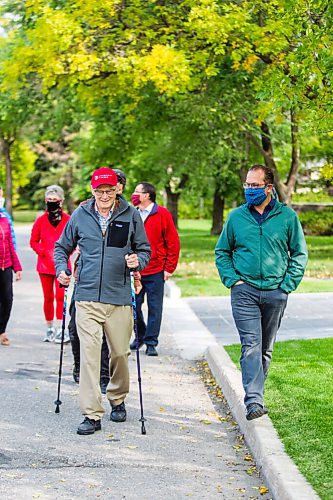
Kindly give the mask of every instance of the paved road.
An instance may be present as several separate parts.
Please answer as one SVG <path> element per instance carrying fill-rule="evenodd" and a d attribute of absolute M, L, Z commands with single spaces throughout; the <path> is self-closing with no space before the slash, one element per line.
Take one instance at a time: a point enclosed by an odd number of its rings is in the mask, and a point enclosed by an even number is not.
<path fill-rule="evenodd" d="M 333 337 L 333 279 L 332 281 L 332 293 L 302 294 L 293 293 L 289 297 L 288 305 L 282 323 L 277 340 L 281 341 L 293 339 L 303 339 Z M 230 304 L 230 297 L 209 297 L 204 298 L 191 298 L 185 299 L 199 318 L 215 337 L 217 341 L 224 345 L 238 343 L 239 339 L 232 316 Z"/>
<path fill-rule="evenodd" d="M 272 496 L 258 493 L 263 480 L 254 469 L 248 450 L 239 436 L 226 405 L 214 406 L 200 377 L 195 363 L 181 358 L 175 346 L 174 332 L 164 321 L 158 358 L 148 358 L 142 351 L 141 364 L 147 436 L 140 434 L 138 388 L 135 356 L 130 356 L 131 391 L 127 399 L 128 420 L 119 425 L 109 421 L 109 406 L 104 396 L 103 401 L 107 412 L 102 421 L 102 430 L 92 436 L 77 436 L 76 427 L 82 419 L 77 402 L 78 387 L 72 380 L 72 357 L 69 345 L 65 346 L 60 413 L 54 413 L 58 379 L 59 345 L 42 343 L 45 326 L 42 316 L 42 298 L 35 266 L 35 256 L 29 248 L 27 227 L 17 227 L 19 253 L 24 269 L 23 280 L 15 284 L 14 307 L 8 330 L 12 346 L 0 348 L 0 498 L 5 500 L 58 499 L 71 500 L 76 499 L 177 500 L 189 497 L 200 499 L 257 499 L 268 500 Z"/>

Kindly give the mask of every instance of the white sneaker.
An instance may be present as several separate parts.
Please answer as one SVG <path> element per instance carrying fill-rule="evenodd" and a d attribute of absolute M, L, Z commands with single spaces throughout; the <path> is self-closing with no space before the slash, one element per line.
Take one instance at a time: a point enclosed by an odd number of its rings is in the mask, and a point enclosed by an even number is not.
<path fill-rule="evenodd" d="M 58 328 L 56 333 L 55 336 L 54 342 L 57 344 L 61 344 L 62 332 L 62 328 Z M 66 344 L 70 342 L 70 338 L 67 330 L 65 330 L 64 335 L 64 344 Z"/>
<path fill-rule="evenodd" d="M 56 329 L 53 327 L 48 327 L 46 333 L 45 338 L 44 336 L 43 342 L 50 342 L 54 341 L 56 332 Z"/>

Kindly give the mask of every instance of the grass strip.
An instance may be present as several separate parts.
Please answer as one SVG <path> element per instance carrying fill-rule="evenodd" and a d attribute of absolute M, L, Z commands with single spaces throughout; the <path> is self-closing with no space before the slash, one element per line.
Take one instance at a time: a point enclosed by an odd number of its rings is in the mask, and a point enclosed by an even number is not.
<path fill-rule="evenodd" d="M 325 339 L 277 342 L 273 354 L 273 360 L 265 388 L 265 403 L 269 409 L 269 415 L 284 445 L 287 452 L 323 500 L 331 500 L 333 496 L 333 390 L 332 382 L 333 378 L 333 338 Z M 240 345 L 232 345 L 225 348 L 237 366 L 239 367 Z"/>

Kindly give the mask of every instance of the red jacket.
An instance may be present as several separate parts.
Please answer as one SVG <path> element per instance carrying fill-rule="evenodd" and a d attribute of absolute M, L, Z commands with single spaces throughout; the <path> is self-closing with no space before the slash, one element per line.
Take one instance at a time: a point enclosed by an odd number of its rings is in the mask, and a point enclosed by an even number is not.
<path fill-rule="evenodd" d="M 166 271 L 170 273 L 174 272 L 178 263 L 180 248 L 180 243 L 178 234 L 170 212 L 166 208 L 159 206 L 155 203 L 151 212 L 144 222 L 144 225 L 146 232 L 152 251 L 150 261 L 144 270 L 140 271 L 140 275 L 149 275 L 158 273 L 162 271 Z"/>
<path fill-rule="evenodd" d="M 14 272 L 21 271 L 22 267 L 19 260 L 16 252 L 14 248 L 11 232 L 11 228 L 8 220 L 6 216 L 0 214 L 0 269 L 3 270 L 7 268 L 12 267 Z"/>
<path fill-rule="evenodd" d="M 62 218 L 59 224 L 55 228 L 49 221 L 47 212 L 37 218 L 33 226 L 31 234 L 30 243 L 31 248 L 38 254 L 37 265 L 37 269 L 38 273 L 55 275 L 56 274 L 54 262 L 54 251 L 55 243 L 60 237 L 70 217 L 69 215 L 62 211 Z"/>

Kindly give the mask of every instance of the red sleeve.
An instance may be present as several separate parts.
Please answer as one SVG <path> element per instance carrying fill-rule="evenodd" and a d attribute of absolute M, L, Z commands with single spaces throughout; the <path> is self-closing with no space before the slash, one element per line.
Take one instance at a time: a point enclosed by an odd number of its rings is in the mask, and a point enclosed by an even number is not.
<path fill-rule="evenodd" d="M 40 242 L 40 233 L 41 217 L 38 217 L 35 222 L 34 224 L 31 232 L 30 243 L 31 248 L 39 255 L 43 255 L 43 250 L 42 246 Z"/>
<path fill-rule="evenodd" d="M 18 271 L 22 271 L 22 267 L 17 254 L 14 247 L 12 238 L 11 231 L 9 231 L 9 236 L 8 241 L 9 249 L 11 257 L 12 262 L 12 266 L 15 273 Z"/>
<path fill-rule="evenodd" d="M 179 257 L 180 249 L 180 242 L 177 230 L 174 223 L 171 213 L 165 209 L 163 215 L 163 234 L 165 242 L 166 254 L 165 271 L 172 273 L 174 272 L 177 266 Z"/>

